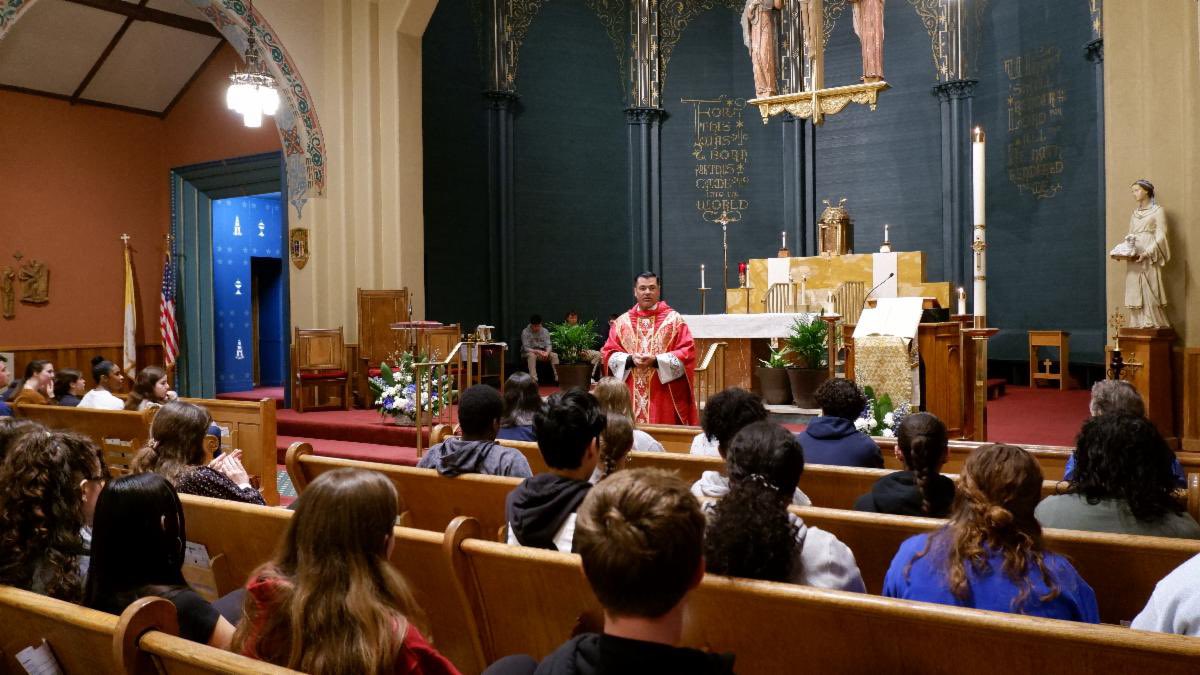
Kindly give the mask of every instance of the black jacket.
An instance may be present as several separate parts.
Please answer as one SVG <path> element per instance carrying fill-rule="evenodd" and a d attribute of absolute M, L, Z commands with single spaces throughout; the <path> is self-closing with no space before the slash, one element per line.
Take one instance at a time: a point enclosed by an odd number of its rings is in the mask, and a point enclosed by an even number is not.
<path fill-rule="evenodd" d="M 571 514 L 575 513 L 591 486 L 588 482 L 569 479 L 546 473 L 527 478 L 506 497 L 506 518 L 518 542 L 525 546 L 550 549 L 555 549 L 554 537 Z"/>
<path fill-rule="evenodd" d="M 700 675 L 733 673 L 734 656 L 730 654 L 712 654 L 689 648 L 683 648 L 595 633 L 585 633 L 566 642 L 542 661 L 536 671 L 536 675 L 666 675 L 677 674 Z"/>
<path fill-rule="evenodd" d="M 909 471 L 900 471 L 888 475 L 878 480 L 872 487 L 870 492 L 859 497 L 854 504 L 854 509 L 860 511 L 912 516 L 925 516 L 942 518 L 948 516 L 955 494 L 955 483 L 950 479 L 940 474 L 932 477 L 932 488 L 931 511 L 928 515 L 922 512 L 922 496 L 916 485 L 915 476 Z"/>

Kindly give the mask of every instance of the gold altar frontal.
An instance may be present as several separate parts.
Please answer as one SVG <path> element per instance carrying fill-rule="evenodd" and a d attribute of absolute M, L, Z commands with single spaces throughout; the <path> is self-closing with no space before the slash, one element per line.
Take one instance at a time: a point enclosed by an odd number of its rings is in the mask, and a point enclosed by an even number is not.
<path fill-rule="evenodd" d="M 862 283 L 868 291 L 874 284 L 875 254 L 848 254 L 836 256 L 794 257 L 786 259 L 793 289 L 798 292 L 803 278 L 808 277 L 804 285 L 812 301 L 813 311 L 818 311 L 821 303 L 828 293 L 836 293 L 841 285 L 850 282 Z M 904 297 L 935 297 L 942 307 L 950 307 L 950 284 L 946 282 L 926 282 L 924 274 L 924 253 L 919 251 L 896 252 L 897 295 Z M 727 290 L 725 308 L 726 313 L 759 313 L 767 311 L 767 294 L 770 289 L 767 259 L 750 259 L 748 266 L 747 288 L 732 288 Z M 804 300 L 797 300 L 798 310 L 803 311 Z"/>

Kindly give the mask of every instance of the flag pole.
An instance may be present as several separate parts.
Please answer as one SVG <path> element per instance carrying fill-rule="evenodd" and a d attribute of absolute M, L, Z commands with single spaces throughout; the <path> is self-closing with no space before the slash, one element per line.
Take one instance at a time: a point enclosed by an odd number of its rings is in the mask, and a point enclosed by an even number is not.
<path fill-rule="evenodd" d="M 133 377 L 136 371 L 136 308 L 135 291 L 133 279 L 130 240 L 131 238 L 126 232 L 119 236 L 123 243 L 125 268 L 124 313 L 122 369 L 128 376 Z"/>

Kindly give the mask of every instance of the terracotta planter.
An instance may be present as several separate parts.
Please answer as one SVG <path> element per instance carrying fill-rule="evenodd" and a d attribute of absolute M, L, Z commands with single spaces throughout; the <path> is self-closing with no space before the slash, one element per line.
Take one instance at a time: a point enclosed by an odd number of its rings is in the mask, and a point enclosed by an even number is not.
<path fill-rule="evenodd" d="M 576 388 L 588 391 L 590 384 L 590 376 L 592 369 L 592 365 L 588 363 L 582 364 L 560 364 L 556 367 L 560 390 L 565 391 Z"/>
<path fill-rule="evenodd" d="M 812 395 L 818 387 L 829 378 L 828 368 L 811 369 L 805 368 L 787 368 L 786 370 L 790 384 L 792 399 L 795 406 L 806 409 L 814 409 L 818 407 Z"/>
<path fill-rule="evenodd" d="M 791 391 L 788 380 L 788 369 L 756 366 L 755 369 L 763 399 L 766 404 L 778 405 L 788 403 L 791 399 Z"/>

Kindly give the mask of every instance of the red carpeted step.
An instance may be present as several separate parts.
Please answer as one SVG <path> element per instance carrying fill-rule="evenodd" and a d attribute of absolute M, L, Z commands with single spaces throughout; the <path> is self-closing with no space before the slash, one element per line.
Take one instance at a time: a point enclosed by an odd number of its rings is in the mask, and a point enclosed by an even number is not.
<path fill-rule="evenodd" d="M 374 410 L 325 411 L 307 412 L 302 414 L 290 409 L 277 410 L 277 432 L 282 435 L 314 439 L 324 439 L 371 444 L 402 446 L 412 448 L 417 445 L 416 429 L 412 427 L 398 426 L 383 418 Z M 424 428 L 425 441 L 428 442 L 428 428 Z"/>
<path fill-rule="evenodd" d="M 283 387 L 260 387 L 248 391 L 228 392 L 216 394 L 215 398 L 222 400 L 256 401 L 266 398 L 272 398 L 276 400 L 277 408 L 282 407 L 284 400 L 284 391 Z"/>
<path fill-rule="evenodd" d="M 339 440 L 277 435 L 277 462 L 281 464 L 285 461 L 287 449 L 293 443 L 302 441 L 310 443 L 317 455 L 362 461 L 378 462 L 411 466 L 415 466 L 417 461 L 416 448 L 408 447 Z"/>

